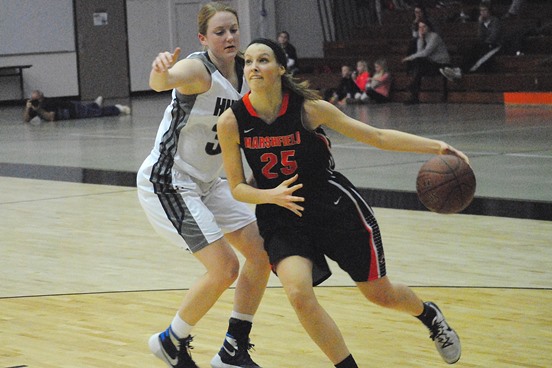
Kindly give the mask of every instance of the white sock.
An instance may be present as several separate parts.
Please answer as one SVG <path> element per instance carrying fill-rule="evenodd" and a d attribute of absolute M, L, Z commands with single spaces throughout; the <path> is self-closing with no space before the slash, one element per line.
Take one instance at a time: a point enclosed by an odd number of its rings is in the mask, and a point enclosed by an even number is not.
<path fill-rule="evenodd" d="M 188 325 L 185 321 L 181 319 L 178 313 L 177 313 L 171 323 L 171 327 L 173 331 L 180 339 L 185 338 L 190 335 L 191 331 L 192 330 L 194 326 Z"/>
<path fill-rule="evenodd" d="M 235 311 L 232 311 L 231 318 L 240 319 L 238 320 L 247 321 L 253 324 L 253 321 L 254 315 L 246 314 L 239 313 Z"/>
<path fill-rule="evenodd" d="M 129 115 L 131 112 L 131 108 L 125 105 L 117 104 L 114 106 L 119 110 L 121 114 Z"/>

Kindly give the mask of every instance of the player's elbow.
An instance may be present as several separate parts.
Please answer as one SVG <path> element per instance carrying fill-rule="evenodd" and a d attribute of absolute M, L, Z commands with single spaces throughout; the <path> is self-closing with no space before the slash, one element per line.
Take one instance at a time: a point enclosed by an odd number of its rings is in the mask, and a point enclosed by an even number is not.
<path fill-rule="evenodd" d="M 161 75 L 160 73 L 156 73 L 152 72 L 149 79 L 149 84 L 150 88 L 157 92 L 161 92 L 169 89 L 168 86 L 168 80 L 166 75 Z"/>
<path fill-rule="evenodd" d="M 249 185 L 244 182 L 241 182 L 234 186 L 231 185 L 231 193 L 234 198 L 238 201 L 247 203 L 251 203 L 246 193 L 247 191 L 246 187 Z"/>
<path fill-rule="evenodd" d="M 235 188 L 231 190 L 231 193 L 234 199 L 240 202 L 248 202 L 246 201 L 245 201 L 242 195 L 241 195 L 239 190 L 236 190 Z"/>
<path fill-rule="evenodd" d="M 149 85 L 151 89 L 155 91 L 156 92 L 161 92 L 166 90 L 163 85 L 155 81 L 150 81 Z"/>

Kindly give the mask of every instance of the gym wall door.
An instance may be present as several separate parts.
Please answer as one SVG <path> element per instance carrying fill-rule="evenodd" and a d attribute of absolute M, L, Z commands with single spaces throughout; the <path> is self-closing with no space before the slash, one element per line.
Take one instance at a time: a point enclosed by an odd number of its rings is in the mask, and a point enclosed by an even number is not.
<path fill-rule="evenodd" d="M 128 49 L 128 40 L 126 20 L 125 0 L 75 0 L 75 18 L 77 42 L 77 51 L 80 97 L 84 100 L 91 100 L 101 95 L 105 98 L 122 97 L 128 97 L 130 93 Z"/>

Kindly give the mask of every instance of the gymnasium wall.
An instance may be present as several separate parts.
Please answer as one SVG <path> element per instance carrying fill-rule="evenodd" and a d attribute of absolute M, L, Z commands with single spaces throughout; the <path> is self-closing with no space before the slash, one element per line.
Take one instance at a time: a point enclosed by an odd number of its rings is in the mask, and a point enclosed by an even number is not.
<path fill-rule="evenodd" d="M 36 88 L 42 88 L 47 89 L 55 95 L 78 95 L 78 89 L 72 0 L 0 0 L 0 66 L 30 64 L 34 66 L 24 71 L 25 90 L 29 91 Z M 12 100 L 20 98 L 19 79 L 15 77 L 1 77 L 0 82 L 0 100 Z"/>
<path fill-rule="evenodd" d="M 159 51 L 166 50 L 172 50 L 177 45 L 187 49 L 178 38 L 179 29 L 185 27 L 190 30 L 185 38 L 196 48 L 200 48 L 195 33 L 197 28 L 195 14 L 190 14 L 190 19 L 176 18 L 178 6 L 190 2 L 202 3 L 198 1 L 172 0 L 127 0 L 127 10 L 129 41 L 129 58 L 131 82 L 131 92 L 149 91 L 148 80 L 152 60 Z M 242 49 L 254 38 L 259 37 L 276 38 L 276 33 L 280 30 L 286 30 L 290 33 L 292 42 L 297 48 L 299 57 L 323 57 L 323 39 L 316 1 L 308 0 L 236 0 L 228 2 L 239 12 L 241 31 Z"/>
<path fill-rule="evenodd" d="M 33 89 L 41 89 L 49 96 L 79 96 L 75 27 L 73 15 L 73 0 L 0 0 L 0 66 L 30 64 L 34 67 L 24 70 L 24 88 L 27 97 Z M 238 9 L 241 24 L 242 44 L 244 48 L 250 40 L 259 36 L 275 38 L 278 30 L 287 30 L 291 35 L 291 40 L 298 50 L 299 57 L 323 57 L 322 37 L 316 2 L 311 0 L 234 0 L 229 2 Z M 131 92 L 149 91 L 148 82 L 149 70 L 154 56 L 161 50 L 175 48 L 178 23 L 175 9 L 180 5 L 196 4 L 198 7 L 207 1 L 189 0 L 126 0 L 127 14 Z M 19 100 L 19 80 L 15 77 L 1 77 L 0 82 L 0 101 Z"/>

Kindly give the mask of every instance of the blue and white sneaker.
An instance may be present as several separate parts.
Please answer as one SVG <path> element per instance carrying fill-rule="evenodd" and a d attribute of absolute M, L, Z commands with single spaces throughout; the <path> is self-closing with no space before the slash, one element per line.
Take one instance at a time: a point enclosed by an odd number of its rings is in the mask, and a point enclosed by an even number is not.
<path fill-rule="evenodd" d="M 429 328 L 431 333 L 430 337 L 434 342 L 437 350 L 445 362 L 449 364 L 454 364 L 460 359 L 461 353 L 461 346 L 459 337 L 455 331 L 449 326 L 437 305 L 431 302 L 424 303 L 436 311 L 436 316 L 432 322 L 432 326 Z"/>
<path fill-rule="evenodd" d="M 219 352 L 211 361 L 211 368 L 260 368 L 260 366 L 253 361 L 250 356 L 248 350 L 254 347 L 254 345 L 249 343 L 249 339 L 246 342 L 240 343 L 230 335 L 228 333 Z"/>
<path fill-rule="evenodd" d="M 170 368 L 199 368 L 192 359 L 190 351 L 193 347 L 190 344 L 194 338 L 190 335 L 185 338 L 180 339 L 175 335 L 170 326 L 164 331 L 164 332 L 152 335 L 149 340 L 149 347 L 154 355 L 165 362 Z"/>

